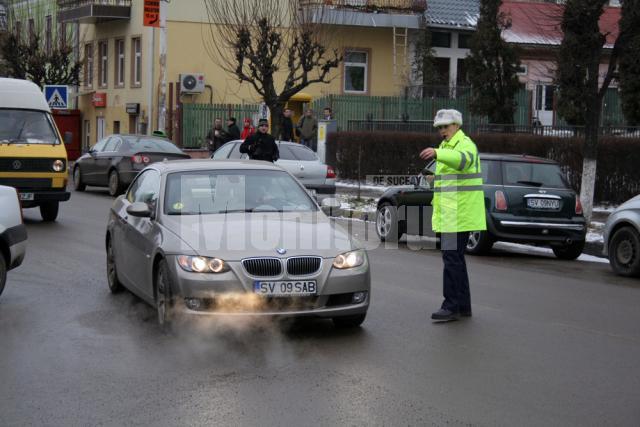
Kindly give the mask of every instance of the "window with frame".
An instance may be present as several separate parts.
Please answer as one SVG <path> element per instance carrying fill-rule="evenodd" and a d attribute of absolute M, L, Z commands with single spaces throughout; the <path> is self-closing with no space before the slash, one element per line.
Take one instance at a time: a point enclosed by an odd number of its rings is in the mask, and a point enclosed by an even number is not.
<path fill-rule="evenodd" d="M 131 48 L 132 54 L 131 82 L 132 87 L 137 87 L 141 86 L 142 66 L 141 37 L 132 38 Z"/>
<path fill-rule="evenodd" d="M 93 44 L 89 43 L 85 45 L 84 69 L 84 83 L 86 87 L 93 87 L 93 65 L 94 61 L 93 54 Z"/>
<path fill-rule="evenodd" d="M 115 71 L 115 84 L 119 87 L 123 87 L 125 83 L 124 79 L 125 71 L 125 43 L 124 39 L 118 39 L 115 43 L 116 52 Z"/>
<path fill-rule="evenodd" d="M 343 89 L 345 93 L 366 93 L 368 85 L 368 52 L 364 51 L 346 51 L 344 57 L 344 85 Z"/>
<path fill-rule="evenodd" d="M 153 208 L 157 202 L 161 183 L 160 175 L 156 170 L 150 169 L 143 172 L 139 175 L 131 186 L 127 194 L 127 199 L 130 203 L 139 202 L 147 203 Z"/>
<path fill-rule="evenodd" d="M 458 35 L 458 48 L 467 49 L 471 48 L 471 42 L 472 34 L 460 33 Z"/>
<path fill-rule="evenodd" d="M 98 81 L 100 87 L 107 87 L 108 83 L 108 41 L 102 41 L 98 43 L 98 50 L 99 60 L 98 67 L 99 83 Z"/>
<path fill-rule="evenodd" d="M 48 55 L 50 55 L 52 50 L 52 19 L 51 15 L 47 15 L 45 18 L 45 50 Z"/>
<path fill-rule="evenodd" d="M 21 41 L 22 29 L 22 25 L 21 21 L 17 21 L 15 24 L 15 31 L 16 39 L 18 43 Z"/>
<path fill-rule="evenodd" d="M 432 37 L 431 46 L 434 47 L 451 48 L 451 33 L 445 32 L 436 32 L 432 32 Z"/>
<path fill-rule="evenodd" d="M 28 21 L 28 33 L 29 41 L 33 40 L 35 36 L 35 23 L 33 18 L 29 18 Z"/>
<path fill-rule="evenodd" d="M 58 25 L 59 30 L 58 31 L 58 36 L 59 44 L 61 48 L 65 48 L 67 45 L 67 27 L 65 22 L 60 22 Z"/>

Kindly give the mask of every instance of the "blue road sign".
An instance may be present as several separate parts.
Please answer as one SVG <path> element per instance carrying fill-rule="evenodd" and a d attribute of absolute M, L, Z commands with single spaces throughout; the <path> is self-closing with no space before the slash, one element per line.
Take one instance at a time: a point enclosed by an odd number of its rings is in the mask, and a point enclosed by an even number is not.
<path fill-rule="evenodd" d="M 68 95 L 69 93 L 68 86 L 64 85 L 44 85 L 44 94 L 48 104 L 52 109 L 68 109 Z"/>

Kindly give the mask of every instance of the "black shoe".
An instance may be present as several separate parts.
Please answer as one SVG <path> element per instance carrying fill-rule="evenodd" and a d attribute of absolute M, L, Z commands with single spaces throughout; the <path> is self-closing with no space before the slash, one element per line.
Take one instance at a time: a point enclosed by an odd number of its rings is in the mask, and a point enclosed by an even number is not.
<path fill-rule="evenodd" d="M 445 309 L 441 309 L 431 315 L 431 319 L 439 321 L 453 321 L 458 320 L 459 316 L 458 313 L 453 312 Z"/>
<path fill-rule="evenodd" d="M 470 309 L 461 309 L 459 312 L 460 316 L 463 317 L 472 317 L 472 310 Z"/>

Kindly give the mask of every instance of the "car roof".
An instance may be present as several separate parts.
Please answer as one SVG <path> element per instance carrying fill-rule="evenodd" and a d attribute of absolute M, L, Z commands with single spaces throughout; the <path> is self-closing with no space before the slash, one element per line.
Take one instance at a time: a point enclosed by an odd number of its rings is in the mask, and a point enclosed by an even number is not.
<path fill-rule="evenodd" d="M 288 145 L 302 147 L 308 150 L 313 151 L 308 147 L 296 142 L 288 141 L 284 141 L 276 140 L 275 142 L 279 145 Z M 232 143 L 242 142 L 245 140 L 239 139 L 235 140 L 229 141 L 224 145 Z"/>
<path fill-rule="evenodd" d="M 183 160 L 173 160 L 153 163 L 151 167 L 155 168 L 162 173 L 166 173 L 180 171 L 215 170 L 269 170 L 282 171 L 283 169 L 269 162 L 257 160 L 246 160 L 224 159 L 215 160 L 209 159 L 187 159 Z"/>
<path fill-rule="evenodd" d="M 483 160 L 500 160 L 516 162 L 535 163 L 553 164 L 557 164 L 555 160 L 540 157 L 523 154 L 522 155 L 514 154 L 488 153 L 480 153 L 480 158 Z"/>

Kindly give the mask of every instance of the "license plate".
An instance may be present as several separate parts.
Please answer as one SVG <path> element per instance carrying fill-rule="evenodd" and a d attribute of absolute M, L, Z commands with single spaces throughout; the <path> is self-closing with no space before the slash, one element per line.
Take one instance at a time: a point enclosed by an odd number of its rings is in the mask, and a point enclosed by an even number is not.
<path fill-rule="evenodd" d="M 23 201 L 33 201 L 34 199 L 34 194 L 32 193 L 19 193 L 19 199 Z"/>
<path fill-rule="evenodd" d="M 254 281 L 254 291 L 256 294 L 268 296 L 300 296 L 315 295 L 317 288 L 316 281 Z"/>
<path fill-rule="evenodd" d="M 531 198 L 527 200 L 527 207 L 534 209 L 560 209 L 560 200 L 552 199 L 545 199 Z"/>

